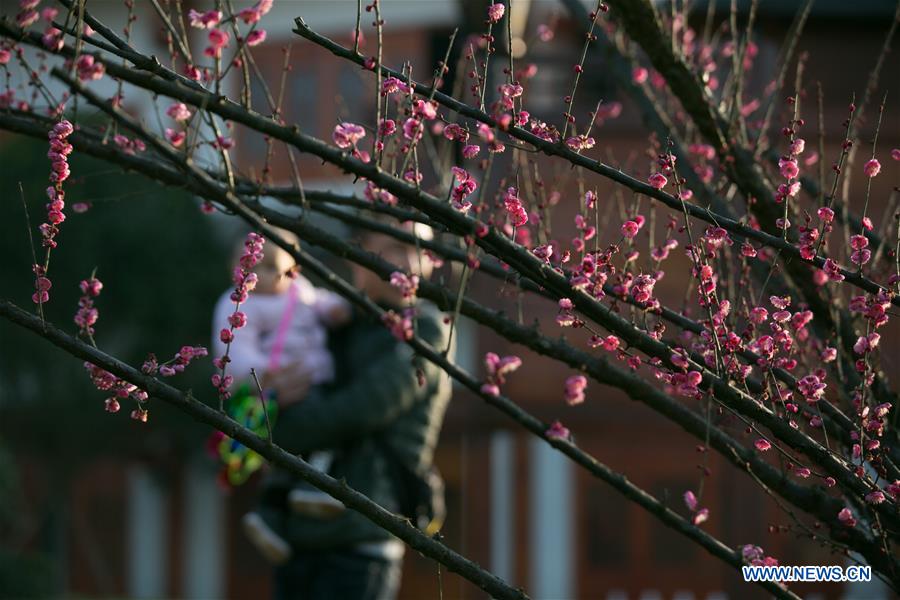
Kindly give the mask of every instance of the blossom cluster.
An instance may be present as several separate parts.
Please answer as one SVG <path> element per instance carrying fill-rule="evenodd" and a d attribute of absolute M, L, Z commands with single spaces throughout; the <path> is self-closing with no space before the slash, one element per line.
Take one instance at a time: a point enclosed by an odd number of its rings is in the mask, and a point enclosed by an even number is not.
<path fill-rule="evenodd" d="M 93 306 L 93 299 L 99 296 L 103 284 L 93 274 L 89 279 L 81 281 L 79 285 L 82 295 L 77 303 L 79 307 L 74 318 L 74 322 L 78 325 L 80 334 L 88 338 L 92 337 L 94 333 L 94 326 L 99 316 L 98 310 Z"/>
<path fill-rule="evenodd" d="M 130 398 L 139 404 L 131 413 L 131 418 L 140 422 L 146 422 L 148 418 L 148 412 L 144 405 L 148 398 L 147 392 L 137 388 L 137 386 L 117 377 L 111 373 L 89 362 L 85 362 L 84 366 L 87 371 L 93 384 L 97 390 L 110 394 L 105 401 L 105 411 L 116 414 L 121 408 L 121 402 Z"/>
<path fill-rule="evenodd" d="M 65 140 L 75 130 L 68 120 L 62 120 L 54 126 L 48 134 L 50 147 L 47 154 L 51 162 L 51 171 L 49 179 L 52 185 L 45 190 L 50 202 L 46 205 L 47 219 L 39 228 L 42 238 L 42 246 L 47 249 L 48 259 L 50 250 L 57 247 L 57 243 L 55 239 L 59 232 L 59 226 L 65 219 L 64 209 L 65 205 L 62 184 L 70 175 L 68 156 L 72 151 L 72 145 Z M 31 267 L 35 275 L 35 291 L 32 297 L 33 303 L 41 305 L 49 301 L 49 290 L 53 284 L 47 276 L 46 262 L 45 260 L 45 265 L 35 264 Z"/>
<path fill-rule="evenodd" d="M 246 301 L 250 293 L 256 286 L 258 277 L 252 270 L 263 258 L 263 248 L 265 240 L 262 236 L 254 232 L 250 232 L 245 240 L 243 252 L 233 273 L 233 281 L 236 287 L 230 296 L 231 301 L 235 303 L 235 310 L 228 318 L 229 327 L 220 330 L 219 338 L 227 347 L 224 355 L 213 360 L 214 365 L 220 371 L 211 377 L 212 385 L 217 389 L 220 401 L 227 400 L 231 395 L 229 390 L 234 380 L 233 375 L 226 375 L 226 368 L 230 360 L 229 356 L 230 346 L 235 336 L 235 330 L 242 328 L 246 325 L 246 315 L 239 310 L 240 304 Z"/>
<path fill-rule="evenodd" d="M 484 362 L 486 373 L 486 381 L 481 388 L 482 393 L 493 396 L 498 396 L 500 393 L 500 385 L 504 384 L 506 380 L 506 375 L 515 371 L 522 365 L 521 358 L 513 355 L 502 357 L 492 352 L 485 353 Z"/>
<path fill-rule="evenodd" d="M 161 364 L 158 361 L 154 353 L 150 353 L 144 362 L 141 369 L 143 373 L 153 376 L 159 374 L 165 377 L 170 377 L 183 372 L 193 359 L 208 356 L 208 351 L 205 347 L 184 345 L 172 359 Z"/>

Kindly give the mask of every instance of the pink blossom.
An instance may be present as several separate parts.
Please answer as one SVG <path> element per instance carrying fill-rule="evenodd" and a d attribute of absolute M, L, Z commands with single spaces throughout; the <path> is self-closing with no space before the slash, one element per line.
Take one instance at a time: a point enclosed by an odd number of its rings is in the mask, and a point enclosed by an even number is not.
<path fill-rule="evenodd" d="M 634 300 L 640 305 L 645 305 L 651 303 L 653 291 L 656 281 L 652 276 L 645 274 L 641 274 L 636 277 L 631 288 L 631 293 Z"/>
<path fill-rule="evenodd" d="M 401 314 L 397 314 L 394 310 L 389 310 L 382 315 L 382 321 L 394 337 L 400 341 L 407 341 L 412 339 L 414 334 L 412 318 L 412 313 L 406 310 Z"/>
<path fill-rule="evenodd" d="M 566 402 L 570 405 L 578 404 L 583 402 L 585 397 L 584 394 L 587 384 L 586 378 L 582 375 L 574 375 L 567 378 L 565 382 L 565 396 Z"/>
<path fill-rule="evenodd" d="M 496 23 L 501 20 L 505 12 L 505 6 L 501 3 L 494 3 L 488 7 L 488 18 L 491 23 Z"/>
<path fill-rule="evenodd" d="M 404 136 L 407 139 L 415 141 L 419 140 L 422 136 L 421 121 L 416 118 L 409 118 L 404 121 L 402 128 Z"/>
<path fill-rule="evenodd" d="M 802 154 L 805 148 L 805 140 L 801 138 L 797 138 L 791 143 L 790 150 L 791 154 L 796 156 L 797 155 Z"/>
<path fill-rule="evenodd" d="M 683 493 L 683 497 L 686 507 L 692 512 L 697 511 L 698 501 L 695 495 L 692 491 L 689 490 Z"/>
<path fill-rule="evenodd" d="M 221 21 L 223 14 L 221 11 L 211 10 L 202 13 L 192 9 L 190 9 L 188 15 L 189 22 L 192 27 L 200 29 L 209 29 L 215 26 Z"/>
<path fill-rule="evenodd" d="M 176 121 L 185 121 L 189 119 L 192 113 L 184 103 L 176 102 L 169 106 L 166 112 L 167 115 Z"/>
<path fill-rule="evenodd" d="M 822 207 L 818 209 L 817 214 L 820 220 L 825 223 L 829 223 L 833 221 L 835 214 L 831 208 L 827 207 Z"/>
<path fill-rule="evenodd" d="M 816 402 L 824 395 L 824 391 L 827 386 L 827 384 L 821 381 L 820 378 L 815 375 L 807 375 L 798 381 L 797 386 L 798 392 L 804 396 L 807 401 L 811 403 Z"/>
<path fill-rule="evenodd" d="M 18 14 L 16 18 L 16 24 L 21 28 L 27 28 L 39 19 L 39 14 L 36 10 L 30 9 L 25 9 Z"/>
<path fill-rule="evenodd" d="M 390 276 L 390 284 L 401 292 L 404 298 L 408 299 L 414 297 L 416 294 L 419 282 L 419 275 L 413 275 L 409 276 L 399 271 L 394 271 Z"/>
<path fill-rule="evenodd" d="M 560 421 L 554 421 L 544 434 L 550 439 L 569 440 L 571 436 L 569 429 L 562 425 Z"/>
<path fill-rule="evenodd" d="M 484 394 L 495 397 L 500 395 L 500 391 L 499 387 L 495 384 L 486 383 L 481 386 L 480 391 Z"/>
<path fill-rule="evenodd" d="M 568 138 L 566 141 L 567 146 L 574 151 L 578 151 L 593 148 L 595 144 L 595 138 L 584 135 L 579 135 Z"/>
<path fill-rule="evenodd" d="M 900 148 L 895 148 L 891 150 L 891 155 L 892 159 L 896 161 L 900 161 Z"/>
<path fill-rule="evenodd" d="M 345 149 L 356 146 L 357 142 L 366 135 L 366 130 L 361 126 L 353 123 L 345 122 L 335 126 L 333 134 L 333 139 L 336 145 L 340 148 Z"/>
<path fill-rule="evenodd" d="M 883 503 L 886 499 L 885 495 L 882 491 L 878 490 L 865 495 L 865 499 L 868 503 L 877 505 Z"/>
<path fill-rule="evenodd" d="M 667 178 L 661 173 L 656 172 L 651 175 L 648 180 L 652 187 L 658 190 L 662 189 L 667 183 Z"/>
<path fill-rule="evenodd" d="M 620 344 L 620 340 L 614 335 L 610 335 L 603 339 L 602 345 L 604 349 L 608 351 L 613 351 L 617 350 Z"/>
<path fill-rule="evenodd" d="M 703 523 L 707 521 L 709 517 L 709 510 L 706 508 L 702 508 L 693 515 L 692 521 L 693 525 L 698 526 Z"/>
<path fill-rule="evenodd" d="M 210 30 L 208 37 L 214 56 L 218 56 L 223 48 L 227 47 L 230 41 L 230 34 L 222 29 L 215 28 Z"/>
<path fill-rule="evenodd" d="M 484 362 L 487 375 L 487 382 L 482 386 L 482 390 L 486 393 L 496 391 L 490 395 L 499 395 L 499 386 L 505 383 L 505 376 L 509 373 L 513 372 L 521 366 L 522 362 L 518 356 L 510 355 L 502 358 L 492 352 L 485 353 Z"/>
<path fill-rule="evenodd" d="M 532 253 L 538 258 L 548 263 L 550 262 L 550 258 L 553 253 L 553 248 L 550 244 L 536 246 L 532 249 Z"/>
<path fill-rule="evenodd" d="M 634 238 L 637 234 L 641 226 L 636 222 L 632 220 L 627 220 L 621 227 L 621 232 L 624 237 L 628 239 Z"/>
<path fill-rule="evenodd" d="M 269 12 L 273 4 L 274 0 L 260 0 L 253 6 L 239 11 L 237 16 L 247 24 L 257 23 L 263 16 Z"/>
<path fill-rule="evenodd" d="M 539 39 L 543 42 L 547 42 L 551 41 L 554 37 L 554 32 L 548 25 L 544 24 L 539 24 L 537 28 L 537 32 Z"/>
<path fill-rule="evenodd" d="M 479 154 L 480 150 L 480 146 L 472 144 L 464 146 L 462 153 L 465 158 L 469 159 L 473 158 Z"/>
<path fill-rule="evenodd" d="M 96 62 L 94 56 L 89 54 L 82 54 L 77 60 L 75 65 L 78 76 L 81 81 L 99 80 L 105 74 L 105 66 L 100 62 Z"/>
<path fill-rule="evenodd" d="M 632 81 L 636 84 L 640 85 L 646 82 L 649 76 L 649 73 L 647 69 L 643 67 L 635 67 L 632 71 Z"/>
<path fill-rule="evenodd" d="M 525 209 L 517 195 L 517 189 L 514 187 L 509 187 L 506 192 L 503 199 L 505 208 L 511 220 L 514 227 L 518 227 L 523 225 L 528 222 L 528 215 Z"/>
<path fill-rule="evenodd" d="M 757 439 L 754 445 L 758 451 L 763 452 L 768 451 L 771 447 L 771 443 L 766 440 L 761 438 Z"/>
<path fill-rule="evenodd" d="M 78 302 L 79 307 L 74 318 L 74 322 L 78 325 L 80 334 L 89 337 L 93 335 L 94 331 L 93 327 L 98 319 L 99 314 L 93 303 L 93 298 L 97 297 L 102 289 L 103 285 L 99 280 L 92 276 L 90 279 L 81 281 L 79 286 L 82 292 L 82 295 Z"/>
<path fill-rule="evenodd" d="M 756 324 L 761 324 L 768 319 L 768 312 L 765 308 L 761 307 L 754 307 L 750 312 L 749 317 L 752 322 Z"/>
<path fill-rule="evenodd" d="M 62 37 L 62 32 L 54 27 L 50 27 L 43 35 L 41 39 L 43 46 L 52 52 L 57 52 L 62 49 L 64 45 L 64 41 Z"/>
<path fill-rule="evenodd" d="M 828 277 L 832 281 L 843 281 L 845 278 L 841 271 L 841 270 L 837 263 L 833 259 L 827 258 L 823 266 L 823 270 Z"/>
<path fill-rule="evenodd" d="M 246 38 L 246 42 L 247 46 L 254 47 L 262 43 L 266 40 L 267 34 L 266 30 L 259 29 L 250 32 Z"/>
<path fill-rule="evenodd" d="M 865 163 L 863 170 L 866 175 L 871 178 L 876 176 L 880 173 L 881 167 L 880 163 L 877 159 L 873 158 Z"/>
<path fill-rule="evenodd" d="M 856 520 L 853 516 L 849 508 L 845 507 L 839 511 L 838 516 L 838 520 L 844 525 L 848 527 L 854 527 L 856 524 Z"/>
<path fill-rule="evenodd" d="M 186 133 L 183 131 L 175 130 L 170 128 L 166 128 L 165 133 L 167 139 L 175 148 L 180 147 L 186 138 Z"/>
<path fill-rule="evenodd" d="M 779 168 L 782 176 L 787 179 L 795 179 L 799 174 L 799 168 L 796 160 L 791 158 L 788 159 L 782 158 L 779 161 Z"/>

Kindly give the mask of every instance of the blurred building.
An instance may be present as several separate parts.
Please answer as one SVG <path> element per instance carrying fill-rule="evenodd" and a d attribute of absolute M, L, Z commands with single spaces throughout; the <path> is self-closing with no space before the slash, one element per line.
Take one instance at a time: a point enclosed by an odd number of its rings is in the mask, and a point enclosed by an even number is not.
<path fill-rule="evenodd" d="M 436 460 L 447 482 L 449 517 L 443 532 L 448 545 L 538 598 L 722 600 L 765 597 L 735 573 L 559 454 L 462 389 L 455 390 Z M 70 502 L 59 518 L 60 577 L 67 594 L 89 597 L 261 598 L 269 594 L 269 568 L 243 537 L 236 524 L 256 499 L 252 486 L 224 495 L 216 484 L 214 466 L 200 453 L 183 461 L 126 460 L 113 456 L 94 462 L 71 477 Z M 846 561 L 791 533 L 771 533 L 771 528 L 789 524 L 788 518 L 746 477 L 716 455 L 697 452 L 697 440 L 617 390 L 590 382 L 585 404 L 569 408 L 563 400 L 563 381 L 572 372 L 463 321 L 459 326 L 460 364 L 479 375 L 484 352 L 521 355 L 525 366 L 510 377 L 505 393 L 545 421 L 562 420 L 585 450 L 683 512 L 682 492 L 697 488 L 701 467 L 710 469 L 702 501 L 712 512 L 705 527 L 729 545 L 758 544 L 786 565 L 842 564 Z M 356 67 L 294 37 L 290 31 L 295 16 L 302 16 L 312 28 L 349 46 L 355 17 L 355 1 L 279 1 L 264 23 L 270 35 L 253 53 L 270 83 L 280 81 L 286 46 L 292 54 L 284 92 L 284 118 L 324 140 L 341 120 L 372 120 L 373 79 Z M 860 96 L 891 21 L 892 3 L 872 1 L 863 15 L 853 3 L 826 2 L 808 25 L 800 49 L 809 53 L 805 79 L 823 82 L 828 161 L 837 154 L 839 130 L 852 92 Z M 481 28 L 478 2 L 383 0 L 385 63 L 396 68 L 409 60 L 415 78 L 429 82 L 454 25 L 463 24 L 457 43 Z M 513 11 L 530 12 L 518 26 L 539 73 L 529 85 L 525 106 L 541 119 L 559 123 L 581 38 L 556 2 L 513 0 Z M 608 77 L 602 56 L 589 59 L 580 91 L 584 116 L 598 100 L 622 104 L 621 117 L 607 121 L 594 135 L 608 162 L 640 175 L 649 172 L 648 137 L 636 109 Z M 440 571 L 434 562 L 409 551 L 404 568 L 402 598 L 483 598 L 484 594 L 457 576 Z M 799 1 L 762 2 L 754 39 L 759 43 L 757 92 L 765 86 Z M 540 157 L 534 157 L 545 181 L 569 180 L 553 218 L 561 233 L 568 231 L 579 206 L 576 179 Z M 828 585 L 795 586 L 798 592 L 810 599 L 888 598 L 883 589 Z M 308 188 L 350 190 L 345 177 L 308 157 L 300 157 L 301 173 Z M 493 305 L 500 301 L 514 311 L 515 286 L 476 275 L 471 285 L 475 297 Z M 261 169 L 266 144 L 236 129 L 238 168 L 251 174 Z M 24 492 L 38 504 L 53 489 L 38 466 L 23 456 Z M 525 324 L 540 318 L 543 332 L 555 337 L 554 305 L 530 298 L 520 307 Z M 680 304 L 686 284 L 673 268 L 657 288 L 664 301 Z M 888 112 L 879 142 L 880 148 L 896 147 L 900 141 L 899 115 Z M 881 215 L 891 186 L 890 174 L 873 182 L 873 214 Z M 584 179 L 615 207 L 616 188 L 595 176 Z M 292 177 L 282 149 L 272 165 L 275 178 L 288 184 Z M 552 44 L 539 43 L 534 33 L 540 23 L 552 24 L 557 36 Z M 363 13 L 366 53 L 374 51 L 370 13 Z M 161 48 L 162 39 L 142 30 L 137 46 Z M 889 60 L 883 81 L 897 80 L 897 62 Z M 264 92 L 254 88 L 254 106 L 263 113 Z M 618 225 L 618 214 L 612 211 L 605 240 Z M 98 5 L 97 12 L 116 18 L 108 5 Z M 900 351 L 897 335 L 885 342 Z M 719 14 L 726 14 L 728 2 L 719 2 Z"/>

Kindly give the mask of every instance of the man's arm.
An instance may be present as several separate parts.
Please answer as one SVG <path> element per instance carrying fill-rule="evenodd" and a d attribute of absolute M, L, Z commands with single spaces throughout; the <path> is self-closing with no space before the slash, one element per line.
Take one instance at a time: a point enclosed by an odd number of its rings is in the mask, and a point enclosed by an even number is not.
<path fill-rule="evenodd" d="M 407 411 L 420 399 L 424 389 L 420 387 L 412 362 L 413 352 L 409 346 L 398 342 L 389 351 L 377 357 L 362 369 L 350 374 L 350 380 L 332 392 L 315 395 L 285 409 L 279 415 L 274 431 L 275 442 L 287 451 L 298 454 L 317 449 L 332 448 L 387 427 L 400 415 Z M 439 322 L 423 318 L 419 323 L 419 334 L 434 347 L 441 348 L 446 342 L 446 332 Z M 427 385 L 441 375 L 440 370 L 427 361 L 423 361 Z"/>

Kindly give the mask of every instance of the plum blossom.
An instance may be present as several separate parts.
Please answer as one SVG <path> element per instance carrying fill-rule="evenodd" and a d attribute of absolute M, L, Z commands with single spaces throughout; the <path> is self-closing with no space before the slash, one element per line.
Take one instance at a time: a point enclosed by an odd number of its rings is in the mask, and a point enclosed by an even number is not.
<path fill-rule="evenodd" d="M 271 10 L 274 0 L 260 0 L 253 6 L 242 10 L 238 12 L 237 17 L 242 20 L 246 24 L 250 24 L 259 22 L 261 18 Z"/>
<path fill-rule="evenodd" d="M 585 398 L 584 394 L 587 384 L 587 379 L 582 375 L 574 375 L 567 378 L 565 382 L 565 400 L 570 405 L 574 405 L 582 403 Z"/>
<path fill-rule="evenodd" d="M 865 499 L 868 503 L 877 505 L 883 503 L 886 499 L 884 492 L 877 490 L 865 495 Z"/>
<path fill-rule="evenodd" d="M 386 311 L 382 316 L 382 321 L 394 337 L 400 341 L 407 341 L 412 339 L 414 334 L 413 325 L 414 308 L 403 309 L 402 314 L 398 314 L 393 310 Z"/>
<path fill-rule="evenodd" d="M 501 358 L 495 353 L 489 352 L 485 354 L 484 361 L 486 372 L 486 381 L 481 388 L 482 393 L 493 396 L 498 396 L 500 393 L 500 385 L 504 384 L 506 375 L 518 369 L 522 363 L 521 359 L 517 356 L 512 355 Z"/>
<path fill-rule="evenodd" d="M 650 275 L 646 274 L 640 274 L 635 278 L 631 288 L 631 294 L 636 303 L 642 306 L 646 306 L 653 303 L 653 290 L 656 283 L 656 279 Z"/>
<path fill-rule="evenodd" d="M 212 57 L 219 57 L 223 49 L 227 47 L 230 42 L 230 34 L 225 30 L 214 28 L 209 31 L 208 38 L 210 45 L 205 51 L 205 55 Z"/>
<path fill-rule="evenodd" d="M 233 272 L 233 281 L 236 286 L 230 297 L 231 301 L 235 303 L 235 310 L 228 319 L 230 328 L 223 328 L 220 332 L 220 340 L 227 345 L 225 354 L 213 361 L 219 372 L 212 376 L 212 385 L 217 388 L 220 404 L 229 398 L 231 394 L 229 390 L 234 378 L 226 373 L 226 368 L 230 360 L 229 356 L 230 344 L 234 338 L 234 331 L 246 325 L 246 316 L 239 310 L 240 304 L 246 301 L 251 291 L 256 287 L 257 276 L 252 270 L 263 258 L 263 247 L 266 240 L 260 235 L 252 231 L 247 236 L 244 245 L 244 249 Z"/>
<path fill-rule="evenodd" d="M 761 452 L 768 451 L 771 447 L 771 443 L 764 439 L 761 438 L 756 440 L 754 444 L 757 450 Z"/>
<path fill-rule="evenodd" d="M 76 71 L 78 76 L 81 81 L 88 81 L 101 79 L 105 73 L 105 66 L 100 62 L 95 60 L 94 56 L 89 54 L 82 54 L 75 62 Z"/>
<path fill-rule="evenodd" d="M 838 516 L 838 520 L 844 525 L 853 528 L 856 524 L 856 520 L 853 516 L 852 512 L 849 508 L 845 507 L 839 511 Z"/>
<path fill-rule="evenodd" d="M 457 183 L 453 188 L 451 192 L 451 205 L 457 210 L 461 212 L 466 213 L 472 205 L 466 198 L 474 192 L 477 188 L 477 183 L 466 170 L 458 167 L 452 167 L 452 172 Z"/>
<path fill-rule="evenodd" d="M 569 298 L 561 298 L 558 303 L 559 308 L 559 312 L 556 318 L 557 324 L 563 327 L 570 327 L 582 324 L 573 312 L 574 305 Z"/>
<path fill-rule="evenodd" d="M 877 159 L 873 158 L 864 164 L 863 170 L 866 176 L 872 178 L 876 176 L 880 173 L 881 167 L 880 163 Z"/>
<path fill-rule="evenodd" d="M 246 38 L 246 46 L 254 47 L 262 43 L 266 40 L 267 34 L 266 30 L 259 29 L 250 32 Z"/>
<path fill-rule="evenodd" d="M 620 230 L 622 234 L 626 239 L 630 239 L 634 238 L 637 234 L 639 230 L 639 226 L 634 221 L 628 220 L 621 226 Z"/>
<path fill-rule="evenodd" d="M 686 507 L 692 512 L 697 511 L 698 501 L 694 493 L 690 490 L 684 492 L 683 497 Z"/>
<path fill-rule="evenodd" d="M 39 226 L 42 238 L 42 246 L 46 248 L 48 253 L 58 245 L 55 238 L 59 232 L 59 226 L 65 219 L 64 209 L 65 205 L 65 194 L 62 188 L 62 184 L 70 175 L 68 156 L 74 147 L 65 139 L 75 131 L 73 125 L 65 119 L 55 124 L 48 134 L 49 146 L 47 156 L 51 161 L 51 172 L 49 178 L 52 185 L 45 189 L 50 203 L 46 204 L 47 220 Z M 35 292 L 32 296 L 33 303 L 41 305 L 49 300 L 49 289 L 53 286 L 47 275 L 45 266 L 33 263 L 32 270 L 35 275 Z"/>
<path fill-rule="evenodd" d="M 509 187 L 504 195 L 503 200 L 505 208 L 511 220 L 514 227 L 518 227 L 523 225 L 528 222 L 528 215 L 517 194 L 517 189 L 514 187 Z"/>
<path fill-rule="evenodd" d="M 799 174 L 799 168 L 796 160 L 792 158 L 780 158 L 778 163 L 780 172 L 783 177 L 788 180 L 797 178 Z"/>
<path fill-rule="evenodd" d="M 366 136 L 366 130 L 361 126 L 353 123 L 345 122 L 335 126 L 332 137 L 335 143 L 339 148 L 344 149 L 355 147 L 359 140 Z"/>
<path fill-rule="evenodd" d="M 797 381 L 797 391 L 810 403 L 814 403 L 821 399 L 827 386 L 817 375 L 808 375 Z"/>
<path fill-rule="evenodd" d="M 545 434 L 548 439 L 566 440 L 566 441 L 570 440 L 571 436 L 569 429 L 562 425 L 560 421 L 557 420 L 552 423 L 550 427 L 546 430 Z"/>
<path fill-rule="evenodd" d="M 666 177 L 661 173 L 657 172 L 652 174 L 648 179 L 649 184 L 655 189 L 660 190 L 666 185 L 668 181 Z"/>
<path fill-rule="evenodd" d="M 183 131 L 175 130 L 171 128 L 166 128 L 165 133 L 166 139 L 176 148 L 182 145 L 186 138 L 186 133 Z"/>
<path fill-rule="evenodd" d="M 488 7 L 488 19 L 490 23 L 496 23 L 500 21 L 504 15 L 505 11 L 505 6 L 501 3 L 494 3 Z"/>
<path fill-rule="evenodd" d="M 399 271 L 394 271 L 390 276 L 390 284 L 399 290 L 405 299 L 413 298 L 416 294 L 419 282 L 419 275 L 411 275 L 409 276 Z"/>
<path fill-rule="evenodd" d="M 566 142 L 567 146 L 572 150 L 577 152 L 583 150 L 593 148 L 595 144 L 595 138 L 584 135 L 578 135 L 567 138 Z"/>
<path fill-rule="evenodd" d="M 191 116 L 191 112 L 185 104 L 180 102 L 176 102 L 169 106 L 166 113 L 169 117 L 176 121 L 182 122 L 188 120 Z"/>
<path fill-rule="evenodd" d="M 93 325 L 97 322 L 99 314 L 93 303 L 93 298 L 98 297 L 102 289 L 103 285 L 93 274 L 90 279 L 82 280 L 79 286 L 82 292 L 82 295 L 78 302 L 79 308 L 74 318 L 74 322 L 79 326 L 79 333 L 88 338 L 92 338 L 94 331 Z"/>
<path fill-rule="evenodd" d="M 202 13 L 194 9 L 190 9 L 188 15 L 188 19 L 191 27 L 199 29 L 209 29 L 215 27 L 221 20 L 224 14 L 220 11 L 214 10 L 210 10 Z"/>
<path fill-rule="evenodd" d="M 646 68 L 642 67 L 635 67 L 632 71 L 632 80 L 634 84 L 640 85 L 646 82 L 649 76 L 649 72 Z"/>

